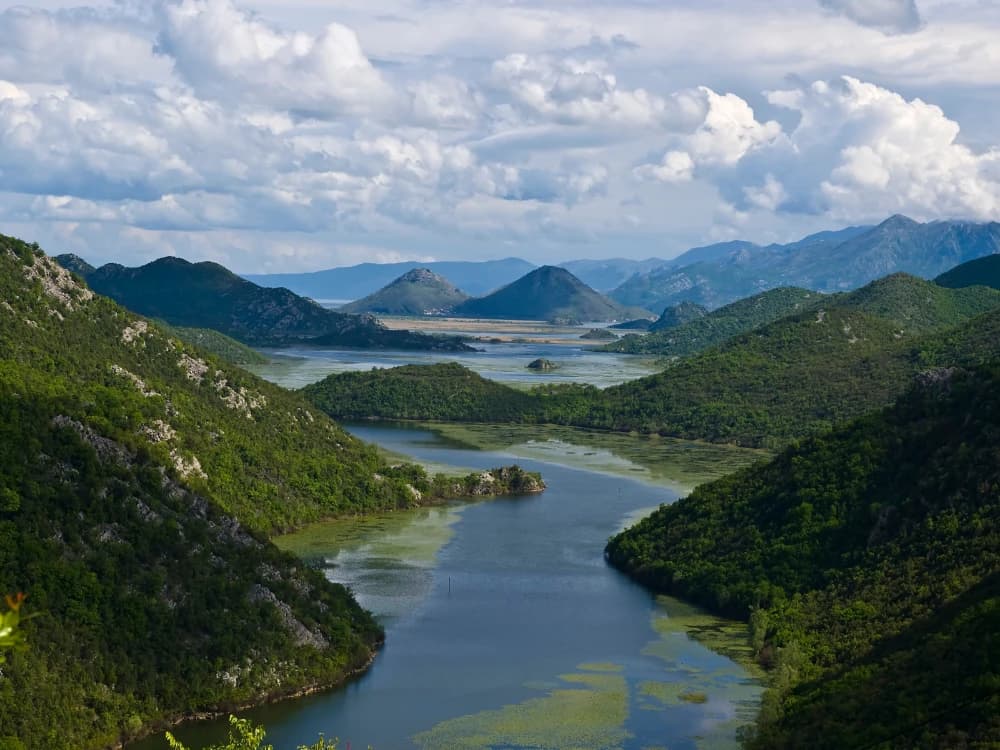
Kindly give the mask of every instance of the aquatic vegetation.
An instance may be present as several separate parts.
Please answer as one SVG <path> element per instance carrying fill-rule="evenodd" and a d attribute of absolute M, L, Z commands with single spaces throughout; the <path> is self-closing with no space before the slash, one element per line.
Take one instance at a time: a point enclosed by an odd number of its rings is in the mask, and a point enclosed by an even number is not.
<path fill-rule="evenodd" d="M 518 458 L 551 462 L 658 484 L 683 491 L 769 457 L 767 452 L 655 436 L 621 434 L 550 425 L 545 426 L 431 423 L 425 426 L 443 437 L 460 445 L 486 451 L 499 451 Z"/>
<path fill-rule="evenodd" d="M 430 750 L 488 750 L 496 747 L 544 750 L 569 750 L 574 748 L 598 750 L 620 748 L 630 736 L 624 727 L 628 717 L 628 689 L 624 677 L 609 672 L 610 665 L 597 665 L 601 671 L 588 671 L 560 676 L 563 682 L 580 688 L 555 688 L 547 696 L 504 707 L 498 710 L 486 711 L 446 721 L 412 739 L 421 747 Z"/>

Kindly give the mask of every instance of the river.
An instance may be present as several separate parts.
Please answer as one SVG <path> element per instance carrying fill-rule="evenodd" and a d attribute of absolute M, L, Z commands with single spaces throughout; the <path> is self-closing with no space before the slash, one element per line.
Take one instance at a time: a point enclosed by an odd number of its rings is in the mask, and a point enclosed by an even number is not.
<path fill-rule="evenodd" d="M 520 460 L 521 466 L 542 472 L 549 487 L 541 496 L 498 499 L 318 525 L 276 541 L 326 569 L 329 578 L 349 585 L 363 605 L 375 612 L 387 629 L 387 644 L 367 673 L 340 690 L 253 710 L 245 715 L 267 726 L 269 740 L 277 750 L 291 750 L 324 734 L 359 749 L 371 745 L 378 750 L 468 748 L 599 748 L 692 750 L 737 747 L 736 731 L 755 716 L 761 691 L 759 681 L 720 651 L 739 648 L 746 634 L 742 626 L 713 618 L 672 599 L 654 597 L 606 564 L 601 553 L 605 539 L 652 508 L 677 497 L 670 487 L 567 465 L 555 454 L 543 460 Z M 417 427 L 365 426 L 351 428 L 361 438 L 434 465 L 486 468 L 512 462 L 509 454 L 472 449 Z M 180 728 L 178 737 L 196 747 L 221 738 L 225 725 L 217 721 Z M 135 748 L 166 748 L 162 740 L 148 740 Z"/>

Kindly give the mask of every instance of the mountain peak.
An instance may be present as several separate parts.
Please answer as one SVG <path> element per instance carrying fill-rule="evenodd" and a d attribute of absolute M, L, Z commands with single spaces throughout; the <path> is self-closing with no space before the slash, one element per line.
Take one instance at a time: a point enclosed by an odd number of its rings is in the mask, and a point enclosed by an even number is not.
<path fill-rule="evenodd" d="M 447 279 L 427 268 L 418 268 L 409 270 L 378 291 L 341 308 L 341 312 L 354 313 L 373 313 L 385 315 L 411 316 L 438 315 L 448 314 L 458 305 L 470 298 Z"/>
<path fill-rule="evenodd" d="M 621 320 L 638 315 L 643 311 L 629 310 L 592 289 L 565 268 L 547 265 L 533 270 L 514 282 L 485 297 L 468 301 L 457 310 L 459 314 L 475 317 L 526 320 L 543 320 L 563 322 L 588 322 Z"/>
<path fill-rule="evenodd" d="M 84 277 L 95 271 L 95 267 L 79 256 L 75 254 L 70 253 L 61 255 L 55 257 L 54 260 L 65 269 Z"/>
<path fill-rule="evenodd" d="M 902 214 L 895 214 L 878 225 L 878 229 L 908 229 L 920 226 L 920 223 Z"/>

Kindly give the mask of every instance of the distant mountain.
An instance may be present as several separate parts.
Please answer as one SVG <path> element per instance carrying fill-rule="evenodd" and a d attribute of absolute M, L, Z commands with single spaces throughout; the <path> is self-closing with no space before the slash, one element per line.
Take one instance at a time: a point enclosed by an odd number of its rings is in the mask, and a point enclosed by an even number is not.
<path fill-rule="evenodd" d="M 357 300 L 369 295 L 384 287 L 409 270 L 424 268 L 448 279 L 470 295 L 484 295 L 519 278 L 537 266 L 518 258 L 507 259 L 477 262 L 426 262 L 412 261 L 384 264 L 368 263 L 307 273 L 247 275 L 246 279 L 265 287 L 285 287 L 298 294 L 319 300 Z"/>
<path fill-rule="evenodd" d="M 690 302 L 681 302 L 676 305 L 666 308 L 658 320 L 652 323 L 649 330 L 656 331 L 674 328 L 704 317 L 709 313 L 706 307 Z"/>
<path fill-rule="evenodd" d="M 840 231 L 819 233 L 785 245 L 758 246 L 747 243 L 713 246 L 682 255 L 671 264 L 632 278 L 613 291 L 610 296 L 623 304 L 636 304 L 659 309 L 681 301 L 694 301 L 711 309 L 777 286 L 798 286 L 825 292 L 851 290 L 890 273 L 905 272 L 924 278 L 932 278 L 959 263 L 1000 252 L 1000 223 L 943 222 L 919 223 L 902 216 L 895 216 L 874 227 L 851 227 Z"/>
<path fill-rule="evenodd" d="M 163 320 L 174 326 L 213 329 L 247 344 L 261 346 L 279 346 L 295 343 L 320 343 L 324 345 L 360 348 L 469 350 L 457 339 L 438 338 L 405 331 L 389 331 L 373 317 L 347 315 L 329 310 L 286 289 L 263 288 L 237 276 L 220 265 L 208 262 L 194 264 L 175 257 L 165 257 L 139 268 L 127 268 L 118 264 L 107 264 L 83 276 L 93 290 L 142 315 Z"/>
<path fill-rule="evenodd" d="M 1000 289 L 1000 254 L 994 254 L 989 256 L 970 261 L 954 268 L 938 277 L 934 280 L 939 285 L 951 288 L 959 288 L 980 285 Z"/>
<path fill-rule="evenodd" d="M 54 260 L 68 270 L 84 278 L 94 271 L 95 267 L 82 258 L 74 254 L 65 254 L 54 257 Z"/>
<path fill-rule="evenodd" d="M 340 308 L 339 312 L 350 313 L 367 313 L 403 316 L 418 316 L 450 313 L 456 307 L 469 299 L 468 296 L 443 277 L 426 268 L 418 268 L 407 272 L 379 291 L 364 298 Z"/>
<path fill-rule="evenodd" d="M 525 276 L 485 297 L 469 300 L 455 309 L 456 314 L 468 317 L 501 319 L 540 320 L 559 322 L 613 321 L 636 317 L 643 311 L 630 310 L 593 290 L 563 268 L 552 266 L 544 266 L 530 272 Z"/>
<path fill-rule="evenodd" d="M 606 293 L 614 289 L 636 274 L 649 272 L 664 265 L 669 261 L 653 258 L 642 260 L 617 258 L 601 260 L 579 260 L 560 263 L 559 267 L 566 269 L 586 284 L 598 291 Z"/>
<path fill-rule="evenodd" d="M 690 317 L 688 321 L 675 326 L 662 327 L 644 336 L 631 335 L 602 347 L 601 351 L 635 354 L 654 354 L 672 357 L 690 356 L 746 332 L 822 303 L 826 295 L 792 287 L 784 287 L 767 291 L 727 305 L 701 316 Z M 701 310 L 705 308 L 689 303 L 681 303 L 665 311 L 665 315 L 682 306 L 690 305 Z"/>
<path fill-rule="evenodd" d="M 736 240 L 693 248 L 662 264 L 656 270 L 689 266 L 698 263 L 719 261 L 741 251 L 756 249 L 760 246 L 748 241 Z"/>

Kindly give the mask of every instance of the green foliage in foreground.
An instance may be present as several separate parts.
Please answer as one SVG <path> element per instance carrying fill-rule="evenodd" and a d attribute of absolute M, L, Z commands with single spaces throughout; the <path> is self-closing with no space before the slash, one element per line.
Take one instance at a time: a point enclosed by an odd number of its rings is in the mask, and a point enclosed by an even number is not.
<path fill-rule="evenodd" d="M 1000 740 L 1000 470 L 995 447 L 1000 443 L 1000 365 L 971 373 L 940 370 L 891 407 L 791 447 L 774 459 L 696 489 L 689 497 L 660 510 L 608 542 L 609 561 L 656 590 L 688 598 L 719 612 L 751 620 L 753 644 L 762 662 L 773 668 L 774 687 L 767 698 L 750 748 L 923 748 L 991 747 Z"/>
<path fill-rule="evenodd" d="M 200 750 L 273 750 L 272 745 L 263 745 L 267 733 L 263 727 L 256 726 L 246 720 L 242 720 L 234 716 L 230 716 L 230 729 L 228 741 L 224 744 L 204 748 Z M 315 743 L 308 746 L 300 745 L 297 750 L 338 750 L 339 745 L 336 740 L 329 741 L 322 737 Z M 168 732 L 166 737 L 171 750 L 188 750 L 188 748 L 178 741 Z"/>
<path fill-rule="evenodd" d="M 6 652 L 24 648 L 26 644 L 23 628 L 21 623 L 22 615 L 20 611 L 24 600 L 23 592 L 13 596 L 6 596 L 7 611 L 0 614 L 0 666 L 6 661 Z"/>
<path fill-rule="evenodd" d="M 971 314 L 1000 300 L 998 293 L 980 288 L 955 297 L 946 289 L 937 303 L 924 305 L 912 294 L 934 286 L 899 274 L 877 282 L 830 305 L 793 315 L 736 337 L 719 346 L 683 360 L 663 372 L 603 390 L 577 386 L 545 386 L 522 392 L 485 379 L 456 364 L 409 367 L 332 376 L 305 389 L 305 396 L 334 417 L 404 419 L 480 422 L 547 423 L 698 439 L 753 447 L 778 448 L 797 438 L 828 430 L 836 423 L 888 405 L 904 392 L 917 374 L 928 367 L 977 364 L 1000 355 L 1000 309 L 967 320 Z M 966 322 L 948 329 L 958 319 Z"/>

